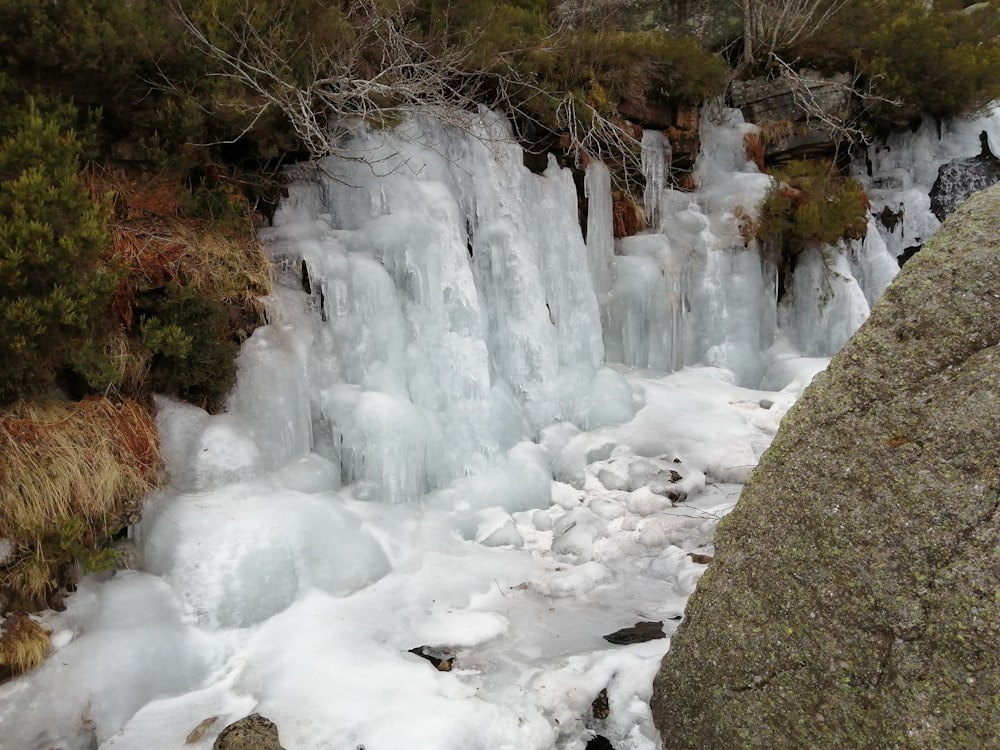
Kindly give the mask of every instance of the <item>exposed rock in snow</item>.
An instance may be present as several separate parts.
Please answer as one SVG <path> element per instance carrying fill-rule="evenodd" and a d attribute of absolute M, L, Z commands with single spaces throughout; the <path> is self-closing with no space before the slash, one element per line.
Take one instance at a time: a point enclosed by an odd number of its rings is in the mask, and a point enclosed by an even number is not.
<path fill-rule="evenodd" d="M 979 155 L 966 159 L 957 159 L 942 166 L 930 193 L 931 209 L 939 220 L 943 220 L 968 198 L 972 193 L 990 186 L 1000 180 L 1000 159 L 991 151 L 987 132 L 983 131 L 980 135 L 982 150 Z"/>
<path fill-rule="evenodd" d="M 284 750 L 280 744 L 277 727 L 272 721 L 260 715 L 255 713 L 229 725 L 222 732 L 216 740 L 213 746 L 213 750 Z"/>

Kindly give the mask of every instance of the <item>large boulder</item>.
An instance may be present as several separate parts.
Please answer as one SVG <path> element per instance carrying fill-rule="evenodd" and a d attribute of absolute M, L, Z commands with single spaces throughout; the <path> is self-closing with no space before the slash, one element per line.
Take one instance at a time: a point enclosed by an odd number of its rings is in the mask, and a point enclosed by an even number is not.
<path fill-rule="evenodd" d="M 973 196 L 901 271 L 867 321 L 788 413 L 773 443 L 746 485 L 737 508 L 719 525 L 714 562 L 695 593 L 655 680 L 652 710 L 666 750 L 685 748 L 839 749 L 844 748 L 1000 748 L 1000 272 L 1000 185 Z"/>
<path fill-rule="evenodd" d="M 705 2 L 701 0 L 633 0 L 630 4 L 626 4 L 633 26 L 647 30 L 658 29 L 679 36 L 693 36 L 707 49 L 720 49 L 742 36 L 742 9 L 738 3 L 728 2 Z"/>

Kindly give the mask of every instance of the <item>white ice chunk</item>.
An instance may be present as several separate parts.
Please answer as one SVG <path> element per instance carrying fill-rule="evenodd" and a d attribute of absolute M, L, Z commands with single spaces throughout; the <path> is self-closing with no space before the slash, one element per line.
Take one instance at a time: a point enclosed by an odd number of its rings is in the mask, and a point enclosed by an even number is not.
<path fill-rule="evenodd" d="M 899 267 L 894 256 L 890 253 L 886 244 L 878 232 L 874 219 L 870 215 L 866 236 L 863 241 L 854 241 L 850 242 L 852 267 L 855 276 L 858 280 L 869 306 L 872 307 L 898 273 Z"/>
<path fill-rule="evenodd" d="M 262 621 L 290 606 L 304 587 L 313 586 L 341 597 L 383 576 L 390 569 L 386 555 L 353 514 L 341 507 L 335 497 L 303 494 L 289 490 L 263 493 L 249 486 L 233 485 L 213 493 L 167 497 L 157 502 L 142 521 L 139 532 L 147 568 L 168 581 L 198 619 L 220 627 L 243 627 Z"/>
<path fill-rule="evenodd" d="M 7 749 L 64 747 L 79 748 L 93 747 L 113 735 L 143 705 L 157 698 L 195 688 L 206 675 L 212 653 L 205 640 L 184 623 L 169 587 L 162 581 L 144 573 L 124 571 L 102 584 L 90 578 L 83 579 L 64 616 L 72 623 L 75 638 L 50 659 L 31 673 L 31 681 L 0 686 L 0 706 L 4 706 L 4 719 L 0 721 L 0 747 Z"/>
<path fill-rule="evenodd" d="M 672 154 L 670 142 L 663 132 L 644 129 L 641 140 L 641 163 L 644 180 L 644 191 L 643 196 L 646 221 L 649 227 L 658 227 L 660 223 L 660 209 L 662 194 L 668 179 Z"/>
<path fill-rule="evenodd" d="M 586 242 L 591 275 L 593 279 L 594 288 L 602 307 L 612 285 L 614 262 L 613 221 L 613 211 L 610 170 L 599 160 L 593 160 L 588 164 L 585 179 L 585 192 L 588 199 L 587 230 Z"/>
<path fill-rule="evenodd" d="M 802 352 L 812 356 L 831 356 L 839 350 L 868 317 L 869 305 L 861 288 L 854 276 L 851 265 L 842 245 L 806 250 L 798 256 L 789 302 L 783 302 L 781 313 L 784 326 Z"/>

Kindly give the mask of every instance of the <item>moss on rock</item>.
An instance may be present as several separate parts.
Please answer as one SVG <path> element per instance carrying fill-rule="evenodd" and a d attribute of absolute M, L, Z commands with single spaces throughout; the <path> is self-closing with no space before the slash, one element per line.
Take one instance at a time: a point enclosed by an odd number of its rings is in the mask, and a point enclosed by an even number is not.
<path fill-rule="evenodd" d="M 665 748 L 998 748 L 1000 702 L 1000 453 L 1000 186 L 973 196 L 903 270 L 862 328 L 817 378 L 792 410 L 746 486 L 737 509 L 719 526 L 715 563 L 702 580 L 655 681 L 652 706 Z"/>

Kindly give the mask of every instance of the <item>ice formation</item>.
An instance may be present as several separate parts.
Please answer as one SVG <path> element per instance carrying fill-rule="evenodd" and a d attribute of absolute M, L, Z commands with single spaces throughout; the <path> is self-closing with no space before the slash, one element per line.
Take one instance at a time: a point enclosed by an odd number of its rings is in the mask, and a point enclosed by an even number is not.
<path fill-rule="evenodd" d="M 921 198 L 933 175 L 901 171 L 947 154 L 925 131 L 873 153 L 869 188 L 879 206 L 905 206 L 905 219 L 892 230 L 872 222 L 866 240 L 808 251 L 779 307 L 776 269 L 740 234 L 740 218 L 757 204 L 770 183 L 745 156 L 742 137 L 750 128 L 735 111 L 715 106 L 704 114 L 695 193 L 669 187 L 669 146 L 658 133 L 643 136 L 644 203 L 651 230 L 613 242 L 610 175 L 599 162 L 586 170 L 587 240 L 578 226 L 576 193 L 570 173 L 551 162 L 543 176 L 529 173 L 501 118 L 487 114 L 465 134 L 416 116 L 394 132 L 358 129 L 344 135 L 341 156 L 299 170 L 264 240 L 279 272 L 274 296 L 266 301 L 270 323 L 250 336 L 240 355 L 238 383 L 225 414 L 211 415 L 168 398 L 159 399 L 159 427 L 172 483 L 150 501 L 135 534 L 144 569 L 85 579 L 64 613 L 45 613 L 57 652 L 34 673 L 0 686 L 0 750 L 176 750 L 206 717 L 223 724 L 256 710 L 274 719 L 288 748 L 579 749 L 597 732 L 622 750 L 653 750 L 658 746 L 646 701 L 666 640 L 613 648 L 599 636 L 641 620 L 664 620 L 668 636 L 704 568 L 687 553 L 711 551 L 711 536 L 796 396 L 861 322 L 896 270 L 895 254 L 933 229 Z M 454 652 L 456 669 L 439 673 L 409 650 L 421 644 Z M 612 714 L 596 720 L 589 706 L 607 688 Z M 983 124 L 948 125 L 961 140 Z M 189 747 L 211 747 L 212 731 Z"/>
<path fill-rule="evenodd" d="M 938 123 L 932 118 L 926 118 L 915 133 L 893 134 L 883 142 L 874 144 L 867 149 L 865 160 L 856 162 L 854 166 L 855 176 L 861 180 L 871 201 L 873 215 L 884 217 L 880 230 L 892 256 L 897 257 L 909 248 L 921 246 L 935 232 L 940 223 L 930 209 L 930 193 L 941 167 L 949 162 L 979 155 L 982 148 L 979 135 L 985 132 L 992 154 L 1000 153 L 1000 108 L 994 108 L 984 116 L 971 119 L 957 119 Z"/>

